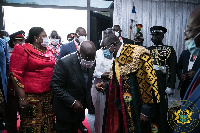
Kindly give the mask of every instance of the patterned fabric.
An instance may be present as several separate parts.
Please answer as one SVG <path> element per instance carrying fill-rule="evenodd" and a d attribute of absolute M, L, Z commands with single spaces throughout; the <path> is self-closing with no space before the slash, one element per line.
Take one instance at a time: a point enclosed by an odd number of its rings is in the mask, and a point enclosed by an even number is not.
<path fill-rule="evenodd" d="M 152 63 L 151 57 L 149 55 L 145 54 L 141 56 L 139 63 L 137 74 L 136 74 L 138 82 L 142 96 L 143 102 L 146 103 L 154 103 L 153 98 L 155 97 L 151 94 L 154 94 L 156 98 L 158 104 L 160 101 L 160 96 L 158 92 L 158 88 L 157 81 L 156 72 L 154 70 Z"/>
<path fill-rule="evenodd" d="M 141 46 L 125 44 L 122 49 L 119 58 L 116 58 L 114 64 L 114 72 L 112 72 L 112 78 L 109 89 L 108 102 L 108 106 L 106 120 L 106 125 L 105 131 L 108 132 L 115 132 L 113 131 L 119 132 L 119 123 L 117 122 L 119 114 L 118 115 L 115 103 L 118 95 L 116 84 L 119 84 L 119 88 L 120 102 L 122 111 L 124 128 L 126 133 L 132 133 L 134 132 L 141 133 L 141 130 L 139 118 L 141 108 L 143 104 L 149 104 L 156 103 L 160 102 L 160 96 L 158 92 L 157 79 L 155 72 L 153 68 L 153 64 L 148 50 Z M 111 126 L 115 125 L 115 127 Z"/>
<path fill-rule="evenodd" d="M 137 71 L 139 63 L 140 58 L 140 54 L 141 55 L 145 53 L 149 54 L 149 51 L 145 48 L 141 46 L 125 44 L 122 49 L 120 53 L 120 56 L 118 60 L 120 68 L 119 67 L 120 75 L 126 75 Z"/>
<path fill-rule="evenodd" d="M 121 95 L 120 93 L 121 98 L 121 102 L 124 107 L 124 109 L 123 116 L 125 120 L 126 118 L 125 123 L 125 125 L 123 126 L 128 127 L 124 129 L 129 131 L 125 131 L 128 132 L 133 132 L 138 131 L 137 123 L 137 120 L 139 120 L 138 115 L 136 102 L 135 97 L 136 99 L 135 95 L 134 90 L 131 89 L 133 89 L 131 85 L 130 76 L 124 76 L 120 78 L 124 79 L 123 80 L 122 87 L 120 88 L 121 90 L 120 89 Z M 136 106 L 134 106 L 135 104 Z M 136 126 L 137 128 L 135 128 Z"/>
<path fill-rule="evenodd" d="M 136 74 L 138 82 L 144 103 L 154 103 L 153 100 L 154 96 L 152 94 L 152 90 L 157 100 L 157 102 L 160 102 L 160 96 L 158 92 L 157 79 L 156 74 L 153 68 L 153 64 L 151 58 L 150 59 L 150 54 L 147 49 L 141 46 L 125 44 L 120 54 L 120 56 L 118 59 L 120 76 L 124 76 L 126 75 L 137 71 L 137 74 Z M 117 77 L 119 83 L 119 76 L 117 76 Z M 114 68 L 117 70 L 118 66 Z M 116 76 L 118 72 L 118 71 L 116 71 L 116 72 Z"/>
<path fill-rule="evenodd" d="M 50 92 L 46 92 L 48 93 L 38 94 L 26 94 L 26 99 L 27 99 L 29 103 L 27 107 L 26 108 L 21 110 L 20 115 L 21 116 L 20 131 L 22 133 L 52 133 L 54 128 L 54 116 L 52 110 L 51 100 L 52 98 L 52 93 Z"/>

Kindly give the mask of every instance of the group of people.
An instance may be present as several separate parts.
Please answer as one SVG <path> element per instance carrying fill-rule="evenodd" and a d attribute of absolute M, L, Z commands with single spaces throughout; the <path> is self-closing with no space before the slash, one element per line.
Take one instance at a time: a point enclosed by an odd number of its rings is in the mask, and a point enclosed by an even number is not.
<path fill-rule="evenodd" d="M 164 26 L 154 26 L 150 28 L 151 34 L 151 39 L 154 45 L 147 48 L 143 47 L 142 43 L 144 39 L 142 34 L 139 30 L 135 36 L 134 41 L 121 36 L 121 29 L 119 25 L 115 25 L 111 28 L 106 29 L 103 33 L 101 44 L 101 49 L 97 50 L 94 43 L 86 39 L 87 34 L 85 29 L 81 27 L 77 28 L 74 34 L 70 34 L 69 38 L 74 38 L 69 43 L 63 44 L 61 48 L 58 45 L 61 39 L 56 31 L 52 31 L 50 40 L 52 46 L 49 45 L 49 39 L 44 29 L 40 27 L 34 27 L 30 29 L 26 40 L 24 31 L 19 31 L 9 36 L 7 32 L 1 31 L 0 47 L 1 57 L 1 70 L 0 114 L 5 114 L 6 129 L 8 133 L 16 133 L 18 132 L 27 133 L 31 132 L 38 133 L 42 132 L 49 133 L 53 132 L 62 133 L 77 133 L 79 128 L 83 133 L 87 133 L 89 131 L 82 123 L 85 118 L 85 108 L 91 109 L 94 104 L 95 110 L 95 131 L 98 133 L 150 133 L 156 131 L 163 133 L 174 132 L 170 128 L 167 122 L 167 111 L 168 107 L 167 100 L 167 96 L 172 95 L 175 90 L 176 72 L 180 80 L 179 89 L 181 89 L 181 97 L 185 100 L 189 100 L 200 107 L 199 97 L 200 81 L 199 71 L 200 37 L 200 9 L 198 6 L 190 15 L 187 28 L 185 35 L 186 42 L 188 49 L 182 52 L 177 64 L 176 53 L 172 46 L 165 45 L 162 41 L 167 30 Z M 20 115 L 20 126 L 19 131 L 17 129 L 17 111 Z M 192 132 L 197 133 L 200 129 L 200 125 L 198 125 Z M 7 43 L 9 43 L 10 49 L 8 49 Z M 140 29 L 142 25 L 137 26 Z"/>

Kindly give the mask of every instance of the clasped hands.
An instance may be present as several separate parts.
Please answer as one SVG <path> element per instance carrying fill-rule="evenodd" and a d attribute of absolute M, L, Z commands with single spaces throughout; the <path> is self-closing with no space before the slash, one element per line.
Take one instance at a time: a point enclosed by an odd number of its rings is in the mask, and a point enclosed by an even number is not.
<path fill-rule="evenodd" d="M 180 77 L 182 81 L 184 81 L 188 79 L 193 79 L 194 75 L 195 77 L 196 72 L 191 70 L 186 73 L 181 75 L 181 77 Z"/>

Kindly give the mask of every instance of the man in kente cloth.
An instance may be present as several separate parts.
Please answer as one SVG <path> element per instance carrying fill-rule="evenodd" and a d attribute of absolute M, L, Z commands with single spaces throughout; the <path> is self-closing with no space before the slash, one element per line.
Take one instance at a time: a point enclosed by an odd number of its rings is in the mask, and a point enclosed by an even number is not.
<path fill-rule="evenodd" d="M 153 66 L 149 51 L 145 48 L 137 45 L 123 44 L 120 41 L 115 35 L 111 34 L 104 37 L 102 45 L 107 44 L 106 46 L 101 46 L 105 49 L 108 49 L 111 54 L 113 55 L 114 59 L 110 76 L 111 79 L 109 83 L 103 82 L 96 84 L 97 91 L 105 91 L 107 96 L 106 106 L 104 116 L 103 133 L 151 133 L 151 119 L 155 117 L 155 110 L 156 104 L 160 102 L 160 96 L 157 89 L 157 78 Z"/>

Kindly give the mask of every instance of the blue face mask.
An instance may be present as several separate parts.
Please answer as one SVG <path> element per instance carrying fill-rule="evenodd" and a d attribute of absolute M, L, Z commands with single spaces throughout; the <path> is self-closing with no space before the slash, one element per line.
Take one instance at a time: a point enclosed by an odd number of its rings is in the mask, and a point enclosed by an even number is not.
<path fill-rule="evenodd" d="M 7 42 L 11 39 L 9 37 L 3 36 L 5 41 Z"/>
<path fill-rule="evenodd" d="M 113 53 L 110 53 L 109 49 L 105 49 L 107 50 L 103 50 L 104 57 L 108 59 L 112 59 L 113 57 Z"/>
<path fill-rule="evenodd" d="M 198 33 L 195 37 L 190 39 L 185 42 L 185 44 L 186 44 L 189 51 L 192 55 L 194 55 L 198 56 L 200 53 L 200 48 L 197 48 L 194 40 L 199 34 L 200 36 L 200 33 Z"/>

